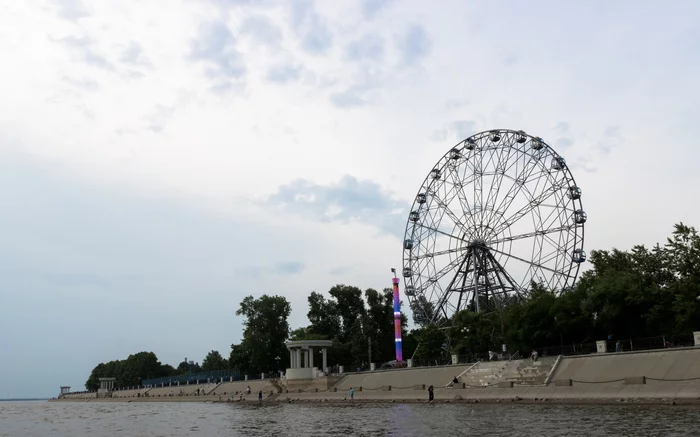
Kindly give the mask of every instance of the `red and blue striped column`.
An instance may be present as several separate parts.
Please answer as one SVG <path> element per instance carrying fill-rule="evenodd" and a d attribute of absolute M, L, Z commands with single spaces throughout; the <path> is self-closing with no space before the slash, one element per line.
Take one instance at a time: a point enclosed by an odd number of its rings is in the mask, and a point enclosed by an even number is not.
<path fill-rule="evenodd" d="M 402 356 L 401 314 L 400 310 L 399 287 L 399 278 L 395 277 L 393 279 L 393 295 L 394 317 L 395 339 L 396 359 L 398 365 L 403 361 Z"/>

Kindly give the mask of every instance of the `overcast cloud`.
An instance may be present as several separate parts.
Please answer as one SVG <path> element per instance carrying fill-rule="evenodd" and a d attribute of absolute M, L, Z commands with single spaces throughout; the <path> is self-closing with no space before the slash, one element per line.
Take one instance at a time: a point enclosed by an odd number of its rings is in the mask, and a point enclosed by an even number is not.
<path fill-rule="evenodd" d="M 0 246 L 0 351 L 0 397 L 55 396 L 61 384 L 81 388 L 95 364 L 149 349 L 174 366 L 186 356 L 200 361 L 211 348 L 226 356 L 241 334 L 241 319 L 233 314 L 245 294 L 282 293 L 293 303 L 292 327 L 306 325 L 306 295 L 341 283 L 378 288 L 390 285 L 389 267 L 401 267 L 401 241 L 409 206 L 432 165 L 464 136 L 494 127 L 520 129 L 543 138 L 565 156 L 581 188 L 588 217 L 585 248 L 589 250 L 663 241 L 678 220 L 699 227 L 696 123 L 700 116 L 700 54 L 699 3 L 689 0 L 661 3 L 630 1 L 555 2 L 419 1 L 190 1 L 124 2 L 31 0 L 6 3 L 0 16 L 0 96 L 0 222 L 3 237 Z"/>

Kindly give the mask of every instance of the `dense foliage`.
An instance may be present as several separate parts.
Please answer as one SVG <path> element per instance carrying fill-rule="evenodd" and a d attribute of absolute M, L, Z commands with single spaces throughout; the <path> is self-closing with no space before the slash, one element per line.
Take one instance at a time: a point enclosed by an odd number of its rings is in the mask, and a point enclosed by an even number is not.
<path fill-rule="evenodd" d="M 244 317 L 244 330 L 241 344 L 232 344 L 229 360 L 229 365 L 247 374 L 254 374 L 286 368 L 290 357 L 284 343 L 289 336 L 290 330 L 288 322 L 288 318 L 291 312 L 291 306 L 285 297 L 264 295 L 256 299 L 252 295 L 244 298 L 236 314 Z"/>
<path fill-rule="evenodd" d="M 364 291 L 354 286 L 336 285 L 329 290 L 329 299 L 316 292 L 312 292 L 308 298 L 309 308 L 307 315 L 311 325 L 292 331 L 293 340 L 312 339 L 332 339 L 334 343 L 328 354 L 328 365 L 342 364 L 360 366 L 366 366 L 371 361 L 380 363 L 394 359 L 394 345 L 393 296 L 391 288 L 386 288 L 381 292 L 371 288 Z M 404 331 L 407 322 L 405 316 L 401 318 Z"/>
<path fill-rule="evenodd" d="M 131 355 L 125 360 L 116 360 L 105 363 L 98 364 L 92 371 L 90 376 L 85 384 L 86 390 L 97 390 L 99 387 L 99 378 L 108 377 L 112 377 L 116 378 L 115 384 L 117 387 L 134 386 L 140 385 L 140 381 L 143 379 L 155 378 L 177 374 L 177 370 L 167 364 L 161 364 L 158 360 L 157 356 L 152 352 L 139 352 L 139 353 Z"/>
<path fill-rule="evenodd" d="M 202 370 L 206 372 L 220 370 L 224 370 L 229 369 L 229 365 L 228 360 L 222 357 L 218 351 L 212 350 L 206 356 L 202 363 Z"/>

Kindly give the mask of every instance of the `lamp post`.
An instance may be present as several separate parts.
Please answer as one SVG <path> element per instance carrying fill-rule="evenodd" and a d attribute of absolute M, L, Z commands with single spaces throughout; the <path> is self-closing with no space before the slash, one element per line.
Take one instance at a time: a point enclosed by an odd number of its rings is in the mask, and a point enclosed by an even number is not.
<path fill-rule="evenodd" d="M 470 355 L 473 354 L 472 350 L 468 348 L 467 349 L 468 342 L 468 338 L 470 330 L 470 328 L 468 327 L 462 327 L 461 332 L 462 336 L 464 340 L 464 346 L 466 351 L 468 349 Z M 470 361 L 471 356 L 470 356 L 466 358 Z"/>

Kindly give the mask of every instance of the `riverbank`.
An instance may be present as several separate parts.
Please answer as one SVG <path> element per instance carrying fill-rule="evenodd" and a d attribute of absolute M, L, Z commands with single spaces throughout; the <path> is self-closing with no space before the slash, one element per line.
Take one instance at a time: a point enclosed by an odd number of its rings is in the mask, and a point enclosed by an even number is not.
<path fill-rule="evenodd" d="M 263 403 L 405 403 L 428 402 L 428 386 L 434 386 L 434 403 L 528 403 L 605 404 L 628 403 L 661 404 L 700 404 L 700 347 L 633 352 L 600 354 L 569 357 L 548 357 L 539 361 L 519 360 L 404 369 L 347 374 L 340 377 L 327 377 L 305 380 L 278 380 L 232 381 L 181 386 L 176 385 L 113 391 L 100 396 L 96 393 L 79 393 L 63 395 L 59 402 L 207 402 L 258 403 L 258 393 L 263 392 Z M 350 401 L 349 388 L 353 388 L 354 398 Z M 241 396 L 250 388 L 251 394 Z M 451 384 L 455 377 L 459 383 Z"/>
<path fill-rule="evenodd" d="M 471 389 L 452 389 L 444 388 L 436 389 L 434 403 L 516 403 L 529 404 L 536 403 L 569 404 L 614 404 L 623 403 L 677 405 L 690 404 L 700 404 L 700 384 L 688 385 L 667 385 L 655 384 L 634 386 L 592 386 L 561 387 L 551 386 Z M 354 392 L 354 399 L 350 399 L 349 392 L 279 393 L 265 394 L 262 403 L 324 403 L 345 405 L 368 403 L 428 403 L 428 390 L 393 390 L 395 391 Z M 256 394 L 250 394 L 241 400 L 240 395 L 230 396 L 209 396 L 144 398 L 104 398 L 84 400 L 58 399 L 51 402 L 122 402 L 131 403 L 154 402 L 227 402 L 235 404 L 259 404 Z"/>

